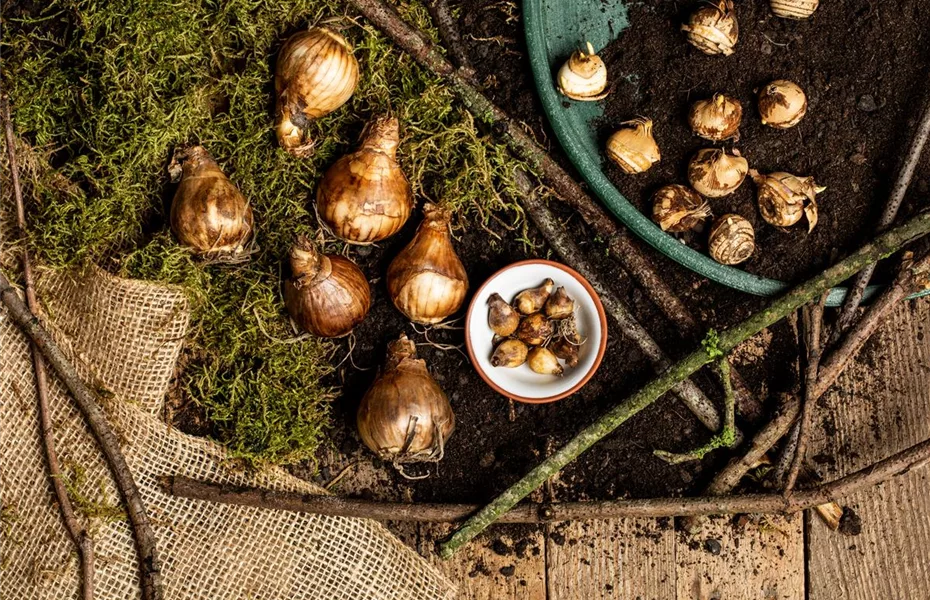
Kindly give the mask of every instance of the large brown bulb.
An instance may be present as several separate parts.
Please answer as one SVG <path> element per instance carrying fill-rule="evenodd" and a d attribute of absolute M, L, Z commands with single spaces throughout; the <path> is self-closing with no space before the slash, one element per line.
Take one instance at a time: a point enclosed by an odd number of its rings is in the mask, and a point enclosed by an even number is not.
<path fill-rule="evenodd" d="M 171 228 L 180 243 L 198 254 L 211 258 L 234 260 L 248 254 L 247 247 L 253 230 L 253 212 L 248 202 L 238 189 L 224 174 L 207 150 L 201 146 L 194 146 L 180 151 L 175 158 L 181 165 L 182 173 L 180 182 L 172 202 L 170 217 Z"/>
<path fill-rule="evenodd" d="M 445 394 L 427 370 L 425 361 L 417 358 L 415 344 L 403 335 L 388 345 L 388 354 L 385 366 L 363 398 L 357 414 L 357 425 L 361 439 L 369 449 L 384 460 L 397 464 L 416 462 L 435 462 L 442 458 L 444 445 L 454 430 L 455 420 L 452 408 Z"/>
<path fill-rule="evenodd" d="M 468 286 L 467 274 L 453 247 L 449 228 L 451 215 L 449 211 L 428 202 L 424 207 L 424 218 L 413 239 L 397 256 L 390 265 L 387 274 L 387 285 L 390 296 L 396 307 L 411 321 L 422 324 L 433 324 L 441 322 L 458 310 L 464 301 Z"/>
<path fill-rule="evenodd" d="M 343 36 L 325 27 L 314 27 L 308 30 L 296 33 L 287 40 L 282 48 L 276 65 L 275 84 L 277 99 L 277 114 L 276 131 L 279 142 L 284 149 L 297 157 L 306 157 L 312 153 L 314 142 L 309 136 L 308 127 L 311 120 L 321 117 L 339 108 L 349 100 L 357 85 L 359 78 L 359 66 L 348 43 Z"/>
<path fill-rule="evenodd" d="M 369 244 L 388 238 L 399 230 L 409 217 L 413 207 L 413 198 L 410 185 L 396 160 L 396 152 L 399 141 L 399 124 L 396 118 L 382 117 L 369 123 L 359 150 L 341 158 L 329 168 L 318 186 L 317 209 L 319 217 L 334 235 L 350 243 Z"/>
<path fill-rule="evenodd" d="M 335 338 L 347 335 L 365 318 L 371 305 L 370 288 L 365 276 L 353 262 L 341 256 L 321 254 L 309 240 L 301 236 L 291 250 L 290 259 L 292 278 L 285 283 L 284 290 L 285 305 L 291 317 L 303 330 L 320 337 Z"/>

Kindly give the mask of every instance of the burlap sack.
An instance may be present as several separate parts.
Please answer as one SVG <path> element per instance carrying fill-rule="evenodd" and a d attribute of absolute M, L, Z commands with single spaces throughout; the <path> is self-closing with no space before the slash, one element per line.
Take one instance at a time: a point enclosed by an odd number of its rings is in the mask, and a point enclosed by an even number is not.
<path fill-rule="evenodd" d="M 188 306 L 181 291 L 145 282 L 119 279 L 95 269 L 81 275 L 43 273 L 38 285 L 46 322 L 86 378 L 104 391 L 103 404 L 118 434 L 152 520 L 164 568 L 166 598 L 189 600 L 257 599 L 413 599 L 452 598 L 455 590 L 449 581 L 377 523 L 365 520 L 302 515 L 174 498 L 162 493 L 155 482 L 157 476 L 179 474 L 210 481 L 260 485 L 281 489 L 320 492 L 319 488 L 276 469 L 250 476 L 225 467 L 223 449 L 217 445 L 170 429 L 158 418 L 188 322 Z M 0 600 L 76 599 L 79 587 L 76 557 L 54 506 L 40 444 L 32 364 L 27 342 L 0 306 L 0 595 Z M 78 483 L 74 492 L 80 513 L 89 514 L 96 544 L 98 599 L 107 600 L 139 598 L 137 568 L 130 531 L 119 510 L 115 488 L 81 417 L 56 378 L 52 383 L 50 403 L 59 453 Z"/>

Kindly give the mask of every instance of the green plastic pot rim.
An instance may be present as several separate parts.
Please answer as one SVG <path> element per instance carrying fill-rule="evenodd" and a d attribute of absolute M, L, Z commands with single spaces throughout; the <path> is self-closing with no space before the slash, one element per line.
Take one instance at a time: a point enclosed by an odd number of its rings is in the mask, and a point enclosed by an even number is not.
<path fill-rule="evenodd" d="M 662 254 L 695 273 L 723 285 L 745 293 L 768 297 L 779 295 L 793 286 L 788 283 L 755 275 L 734 267 L 722 265 L 665 233 L 623 196 L 601 170 L 601 155 L 592 155 L 562 103 L 569 103 L 570 109 L 580 104 L 561 95 L 555 88 L 553 74 L 557 64 L 549 59 L 548 43 L 566 32 L 548 31 L 545 15 L 553 6 L 547 7 L 547 0 L 526 0 L 523 5 L 524 27 L 530 62 L 537 92 L 549 122 L 563 150 L 593 192 L 614 216 L 637 235 Z M 616 20 L 621 22 L 620 31 L 626 25 L 625 10 L 619 0 L 616 5 L 617 15 L 610 16 L 603 0 L 572 0 L 569 10 L 584 11 L 584 4 L 588 3 L 598 22 L 606 24 L 611 30 L 605 42 L 617 36 L 613 30 Z M 829 306 L 840 306 L 848 292 L 846 287 L 835 287 L 830 292 L 825 303 Z M 866 290 L 863 299 L 867 300 L 875 296 L 885 286 L 871 285 Z M 576 24 L 577 20 L 562 16 L 559 23 Z M 908 297 L 914 298 L 930 294 L 930 289 Z M 589 28 L 585 36 L 589 41 L 596 33 Z M 563 59 L 567 57 L 556 56 L 552 59 Z M 585 41 L 576 39 L 573 43 Z"/>

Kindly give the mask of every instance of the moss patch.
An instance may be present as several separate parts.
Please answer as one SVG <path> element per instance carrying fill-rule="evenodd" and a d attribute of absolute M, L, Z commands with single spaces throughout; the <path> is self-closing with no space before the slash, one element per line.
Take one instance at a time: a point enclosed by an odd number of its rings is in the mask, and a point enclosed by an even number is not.
<path fill-rule="evenodd" d="M 311 457 L 324 436 L 333 389 L 326 384 L 333 346 L 315 339 L 291 344 L 274 341 L 291 337 L 279 291 L 281 261 L 296 233 L 316 234 L 317 228 L 310 201 L 316 181 L 334 158 L 352 149 L 367 118 L 391 110 L 402 122 L 400 158 L 419 198 L 447 202 L 462 219 L 489 220 L 494 211 L 510 211 L 507 222 L 520 221 L 520 211 L 505 201 L 512 161 L 503 149 L 478 132 L 470 116 L 454 103 L 452 94 L 369 26 L 346 15 L 338 2 L 322 0 L 271 2 L 258 0 L 109 2 L 53 0 L 19 5 L 4 12 L 2 82 L 10 94 L 17 131 L 55 168 L 55 175 L 30 181 L 31 248 L 42 263 L 63 267 L 92 260 L 121 275 L 181 284 L 188 290 L 196 308 L 180 385 L 189 398 L 204 405 L 221 438 L 237 456 L 259 463 L 291 462 Z M 316 122 L 317 152 L 311 159 L 297 160 L 278 148 L 272 131 L 274 59 L 282 41 L 295 30 L 323 20 L 344 31 L 362 64 L 360 88 L 346 107 Z M 248 264 L 235 267 L 199 264 L 175 244 L 167 228 L 167 212 L 174 189 L 165 170 L 176 144 L 203 143 L 255 207 L 258 251 Z M 426 9 L 416 3 L 399 6 L 407 19 L 429 29 Z"/>

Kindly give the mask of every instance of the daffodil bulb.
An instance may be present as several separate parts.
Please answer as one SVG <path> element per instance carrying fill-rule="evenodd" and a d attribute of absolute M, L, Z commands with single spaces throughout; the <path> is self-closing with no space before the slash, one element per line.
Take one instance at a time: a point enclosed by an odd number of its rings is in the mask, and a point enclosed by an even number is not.
<path fill-rule="evenodd" d="M 711 227 L 708 244 L 710 256 L 716 261 L 725 265 L 734 265 L 742 263 L 751 257 L 755 248 L 754 239 L 755 239 L 753 226 L 747 219 L 735 214 L 727 214 L 718 218 Z"/>
<path fill-rule="evenodd" d="M 738 23 L 736 19 L 732 0 L 718 0 L 714 2 L 705 2 L 691 14 L 687 23 L 682 26 L 682 30 L 686 33 L 688 41 L 694 46 L 703 52 L 710 55 L 731 55 L 738 40 L 739 32 Z"/>
<path fill-rule="evenodd" d="M 766 222 L 778 227 L 790 227 L 806 216 L 808 223 L 808 232 L 812 231 L 818 222 L 818 210 L 815 196 L 827 189 L 817 185 L 812 177 L 800 177 L 784 172 L 777 172 L 766 175 L 750 169 L 750 175 L 758 187 L 757 197 L 761 215 Z"/>
<path fill-rule="evenodd" d="M 709 205 L 701 196 L 687 186 L 676 184 L 661 187 L 654 195 L 653 202 L 653 221 L 657 223 L 663 231 L 675 233 L 683 233 L 696 228 L 711 214 Z"/>
<path fill-rule="evenodd" d="M 763 87 L 759 94 L 758 104 L 763 124 L 774 128 L 785 129 L 793 127 L 799 123 L 806 114 L 808 105 L 806 96 L 802 88 L 793 82 L 786 80 L 776 80 Z"/>
<path fill-rule="evenodd" d="M 724 197 L 734 192 L 743 182 L 748 172 L 748 161 L 740 156 L 727 154 L 724 150 L 715 148 L 707 148 L 698 151 L 689 162 L 688 178 L 691 185 L 698 193 L 711 198 Z"/>
<path fill-rule="evenodd" d="M 739 130 L 742 114 L 742 106 L 738 100 L 719 93 L 714 95 L 712 99 L 703 99 L 692 104 L 689 113 L 688 120 L 693 132 L 700 137 L 713 141 L 722 141 L 730 139 L 739 140 Z"/>
<path fill-rule="evenodd" d="M 591 42 L 586 42 L 587 53 L 580 50 L 575 50 L 567 61 L 563 64 L 558 73 L 558 88 L 562 94 L 574 100 L 583 101 L 594 101 L 602 99 L 607 95 L 604 91 L 607 86 L 607 68 L 603 61 L 595 52 Z"/>
<path fill-rule="evenodd" d="M 647 118 L 638 118 L 621 124 L 621 128 L 609 137 L 606 148 L 608 157 L 626 173 L 632 174 L 641 173 L 649 169 L 661 159 L 660 149 L 653 135 L 653 121 Z"/>

